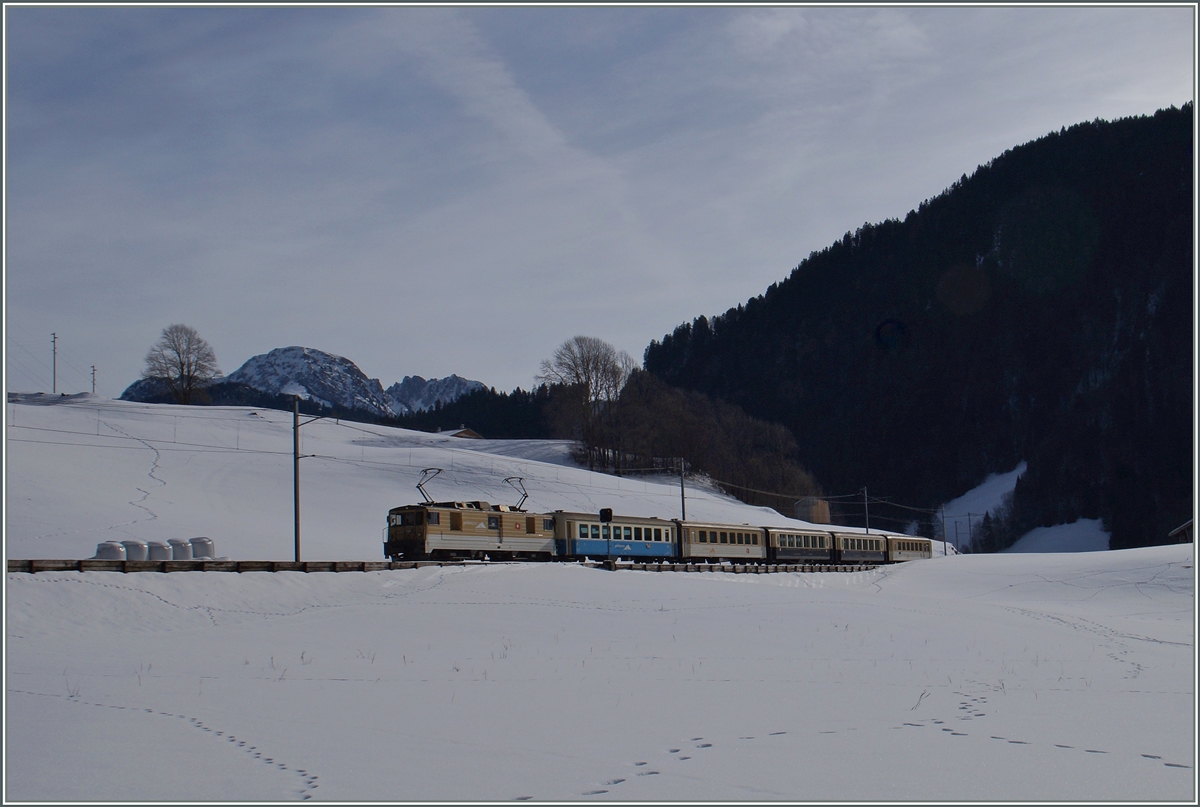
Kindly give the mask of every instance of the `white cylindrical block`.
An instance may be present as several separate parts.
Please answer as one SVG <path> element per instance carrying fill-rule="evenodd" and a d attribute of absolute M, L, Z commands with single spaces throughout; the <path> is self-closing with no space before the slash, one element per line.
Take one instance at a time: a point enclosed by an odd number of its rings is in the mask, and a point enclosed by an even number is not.
<path fill-rule="evenodd" d="M 191 539 L 192 553 L 193 558 L 201 558 L 210 559 L 214 557 L 214 545 L 212 540 L 206 537 L 197 537 Z"/>
<path fill-rule="evenodd" d="M 173 550 L 167 543 L 152 541 L 147 544 L 147 559 L 152 561 L 165 560 L 173 560 Z"/>
<path fill-rule="evenodd" d="M 177 539 L 169 539 L 169 543 L 171 547 L 173 556 L 173 560 L 189 560 L 193 559 L 192 554 L 192 546 L 190 542 Z"/>
<path fill-rule="evenodd" d="M 114 541 L 109 541 L 98 544 L 95 559 L 122 560 L 126 560 L 126 549 L 120 542 Z"/>
<path fill-rule="evenodd" d="M 139 540 L 126 540 L 121 542 L 126 552 L 126 559 L 134 561 L 143 561 L 147 559 L 147 544 Z"/>

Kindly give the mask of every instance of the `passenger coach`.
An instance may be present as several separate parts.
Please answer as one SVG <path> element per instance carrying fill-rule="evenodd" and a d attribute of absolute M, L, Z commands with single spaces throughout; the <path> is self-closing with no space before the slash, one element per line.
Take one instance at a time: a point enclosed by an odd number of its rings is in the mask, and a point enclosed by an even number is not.
<path fill-rule="evenodd" d="M 747 525 L 735 525 L 688 521 L 678 522 L 681 539 L 680 556 L 684 558 L 704 559 L 708 561 L 715 561 L 720 559 L 753 561 L 764 560 L 767 556 L 766 551 L 765 530 Z"/>
<path fill-rule="evenodd" d="M 556 511 L 554 515 L 555 527 L 555 548 L 558 556 L 564 558 L 673 558 L 678 557 L 675 522 L 652 517 L 648 518 L 617 516 L 603 522 L 599 514 L 579 513 Z"/>
<path fill-rule="evenodd" d="M 828 563 L 832 561 L 833 544 L 832 537 L 829 533 L 817 531 L 798 531 L 790 529 L 768 528 L 768 552 L 773 561 L 785 563 Z"/>
<path fill-rule="evenodd" d="M 856 534 L 832 533 L 835 556 L 835 562 L 861 564 L 879 564 L 887 562 L 887 545 L 886 536 L 879 534 Z"/>

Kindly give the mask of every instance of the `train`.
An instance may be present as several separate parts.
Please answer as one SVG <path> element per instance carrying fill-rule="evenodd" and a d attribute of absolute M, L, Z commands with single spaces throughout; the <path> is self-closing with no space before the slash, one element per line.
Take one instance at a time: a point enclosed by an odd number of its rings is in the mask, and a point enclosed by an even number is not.
<path fill-rule="evenodd" d="M 514 506 L 477 501 L 429 502 L 394 507 L 388 512 L 383 554 L 392 561 L 473 559 L 562 561 L 625 560 L 644 562 L 734 563 L 841 564 L 877 565 L 932 558 L 932 540 L 894 533 L 857 531 L 828 525 L 802 524 L 790 527 L 739 525 L 694 520 L 616 515 L 609 508 L 596 513 L 569 512 L 531 513 Z"/>

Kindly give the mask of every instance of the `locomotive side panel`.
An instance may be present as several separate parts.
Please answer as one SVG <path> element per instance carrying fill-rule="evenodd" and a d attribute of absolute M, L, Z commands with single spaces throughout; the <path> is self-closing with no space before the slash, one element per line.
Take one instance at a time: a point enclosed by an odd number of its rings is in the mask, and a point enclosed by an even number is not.
<path fill-rule="evenodd" d="M 473 503 L 442 503 L 395 508 L 389 512 L 388 528 L 389 538 L 384 548 L 385 556 L 408 559 L 424 559 L 438 557 L 479 557 L 496 554 L 503 556 L 516 555 L 550 558 L 554 552 L 554 516 L 521 512 L 505 507 Z"/>

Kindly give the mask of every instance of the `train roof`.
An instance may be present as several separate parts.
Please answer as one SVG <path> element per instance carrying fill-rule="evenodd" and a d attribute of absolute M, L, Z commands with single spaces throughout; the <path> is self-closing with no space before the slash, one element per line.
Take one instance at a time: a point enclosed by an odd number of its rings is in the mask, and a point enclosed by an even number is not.
<path fill-rule="evenodd" d="M 452 501 L 448 502 L 425 502 L 402 505 L 394 508 L 389 512 L 418 508 L 431 508 L 486 511 L 493 512 L 503 512 L 524 513 L 528 511 L 511 505 L 499 504 L 493 505 L 485 501 Z"/>

